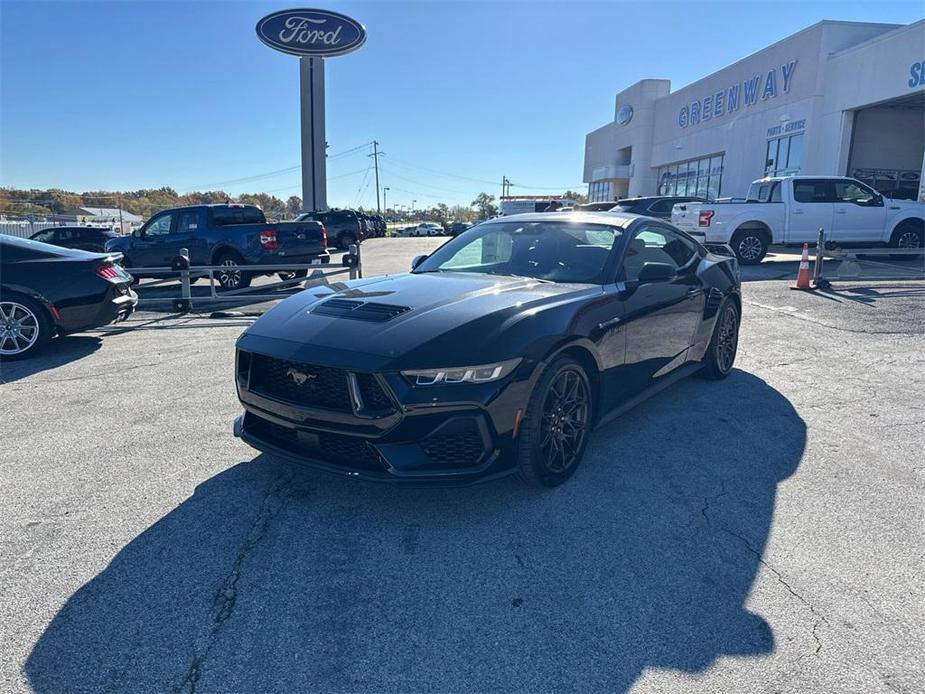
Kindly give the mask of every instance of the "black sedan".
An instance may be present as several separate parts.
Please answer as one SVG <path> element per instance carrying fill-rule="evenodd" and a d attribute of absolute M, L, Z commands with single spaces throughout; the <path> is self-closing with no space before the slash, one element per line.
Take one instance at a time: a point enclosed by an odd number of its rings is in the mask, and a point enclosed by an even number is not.
<path fill-rule="evenodd" d="M 575 472 L 593 428 L 678 378 L 696 372 L 710 379 L 724 378 L 733 367 L 741 312 L 739 271 L 735 257 L 714 255 L 675 227 L 653 218 L 607 213 L 544 213 L 505 217 L 483 223 L 446 243 L 430 256 L 415 258 L 412 273 L 353 281 L 334 287 L 314 287 L 284 301 L 255 322 L 237 341 L 236 385 L 245 413 L 235 421 L 235 433 L 257 449 L 347 476 L 423 484 L 439 482 L 463 484 L 516 472 L 531 483 L 554 487 Z"/>
<path fill-rule="evenodd" d="M 55 227 L 42 230 L 33 234 L 29 239 L 63 247 L 102 253 L 105 249 L 105 243 L 111 239 L 119 238 L 119 234 L 106 228 L 74 226 Z"/>
<path fill-rule="evenodd" d="M 63 248 L 35 241 L 0 234 L 0 359 L 12 359 L 30 356 L 38 351 L 55 335 L 86 330 L 128 317 L 133 312 L 138 300 L 130 285 L 132 278 L 115 262 L 122 257 L 117 254 L 103 254 Z"/>

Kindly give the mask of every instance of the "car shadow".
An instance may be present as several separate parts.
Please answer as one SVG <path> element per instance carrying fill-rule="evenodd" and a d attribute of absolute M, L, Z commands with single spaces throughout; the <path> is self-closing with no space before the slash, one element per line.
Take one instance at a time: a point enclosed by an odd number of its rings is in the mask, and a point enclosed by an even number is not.
<path fill-rule="evenodd" d="M 567 485 L 539 492 L 511 479 L 465 489 L 405 489 L 319 475 L 260 455 L 200 483 L 193 495 L 122 548 L 105 569 L 70 597 L 35 644 L 24 668 L 34 691 L 369 691 L 627 691 L 647 667 L 699 672 L 722 656 L 764 656 L 776 649 L 769 621 L 745 608 L 773 521 L 777 485 L 797 469 L 806 443 L 806 426 L 786 398 L 754 375 L 736 370 L 723 382 L 688 381 L 673 387 L 596 434 L 581 467 Z"/>
<path fill-rule="evenodd" d="M 33 356 L 14 361 L 0 361 L 0 383 L 10 383 L 44 371 L 51 370 L 90 355 L 100 348 L 102 342 L 100 336 L 86 335 L 66 335 L 52 339 L 40 352 Z"/>

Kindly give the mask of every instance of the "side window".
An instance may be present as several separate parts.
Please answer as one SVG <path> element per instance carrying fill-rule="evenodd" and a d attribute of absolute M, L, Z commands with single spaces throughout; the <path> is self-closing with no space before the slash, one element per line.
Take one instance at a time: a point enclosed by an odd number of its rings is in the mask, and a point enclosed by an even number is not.
<path fill-rule="evenodd" d="M 657 215 L 667 215 L 671 213 L 672 208 L 675 203 L 675 199 L 666 199 L 657 201 L 648 208 L 650 212 Z"/>
<path fill-rule="evenodd" d="M 836 201 L 855 203 L 861 205 L 869 205 L 875 200 L 876 196 L 873 191 L 857 182 L 849 180 L 837 180 L 834 184 Z"/>
<path fill-rule="evenodd" d="M 36 233 L 32 239 L 32 240 L 45 243 L 52 243 L 54 237 L 55 231 L 52 229 L 49 229 Z"/>
<path fill-rule="evenodd" d="M 781 191 L 781 183 L 775 183 L 772 188 L 769 199 L 769 202 L 782 202 Z"/>
<path fill-rule="evenodd" d="M 671 264 L 678 268 L 685 266 L 693 257 L 696 253 L 696 249 L 689 241 L 669 230 L 661 227 L 650 226 L 641 228 L 634 236 L 626 250 L 624 261 L 624 280 L 637 280 L 640 271 L 645 263 L 655 262 Z"/>
<path fill-rule="evenodd" d="M 828 181 L 822 180 L 810 180 L 802 179 L 793 182 L 794 198 L 797 202 L 804 203 L 820 203 L 833 202 L 828 194 Z"/>
<path fill-rule="evenodd" d="M 145 233 L 146 236 L 157 236 L 169 234 L 174 217 L 173 213 L 166 213 L 152 219 L 146 228 Z"/>
<path fill-rule="evenodd" d="M 58 232 L 58 241 L 63 242 L 70 242 L 75 241 L 79 239 L 79 232 L 73 229 L 63 229 Z"/>
<path fill-rule="evenodd" d="M 185 212 L 180 215 L 178 225 L 175 233 L 194 233 L 198 230 L 199 212 Z"/>

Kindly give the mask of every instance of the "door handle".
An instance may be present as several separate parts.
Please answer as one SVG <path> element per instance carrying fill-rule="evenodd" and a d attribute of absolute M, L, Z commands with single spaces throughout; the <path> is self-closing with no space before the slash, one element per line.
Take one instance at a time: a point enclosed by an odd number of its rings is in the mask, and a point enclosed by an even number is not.
<path fill-rule="evenodd" d="M 603 322 L 598 325 L 598 330 L 605 331 L 617 325 L 621 322 L 621 317 L 617 317 Z"/>
<path fill-rule="evenodd" d="M 841 209 L 837 209 L 836 212 L 836 214 L 847 214 L 847 210 Z"/>
<path fill-rule="evenodd" d="M 792 210 L 791 214 L 796 215 L 805 213 L 801 210 L 797 209 L 793 210 Z"/>
<path fill-rule="evenodd" d="M 691 299 L 695 298 L 696 297 L 701 294 L 701 289 L 697 288 L 692 288 L 687 291 L 686 296 Z"/>

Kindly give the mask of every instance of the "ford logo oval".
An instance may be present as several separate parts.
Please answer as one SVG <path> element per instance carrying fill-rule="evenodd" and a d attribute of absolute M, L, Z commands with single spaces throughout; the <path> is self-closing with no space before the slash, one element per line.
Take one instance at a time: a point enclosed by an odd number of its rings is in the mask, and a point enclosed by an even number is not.
<path fill-rule="evenodd" d="M 363 45 L 366 39 L 366 30 L 360 23 L 349 17 L 332 11 L 313 9 L 290 9 L 276 12 L 266 16 L 257 23 L 256 30 L 259 39 L 267 45 L 276 50 L 293 55 L 322 57 L 342 55 L 354 51 Z"/>

